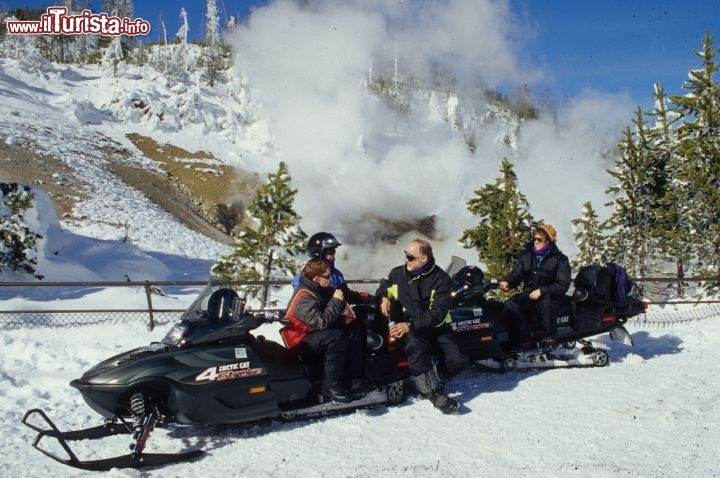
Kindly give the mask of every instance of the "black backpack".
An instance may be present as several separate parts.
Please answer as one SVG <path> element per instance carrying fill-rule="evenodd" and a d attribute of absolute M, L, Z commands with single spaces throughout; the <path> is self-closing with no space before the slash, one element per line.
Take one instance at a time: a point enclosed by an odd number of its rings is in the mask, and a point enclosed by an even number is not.
<path fill-rule="evenodd" d="M 590 265 L 581 267 L 574 280 L 575 289 L 583 289 L 587 291 L 589 300 L 613 301 L 616 295 L 614 278 L 606 267 L 597 265 Z"/>
<path fill-rule="evenodd" d="M 625 269 L 621 266 L 615 263 L 610 262 L 603 266 L 595 265 L 585 266 L 581 267 L 574 280 L 575 288 L 585 289 L 588 293 L 588 298 L 598 300 L 611 302 L 621 300 L 625 300 L 632 290 L 633 285 L 627 276 Z"/>

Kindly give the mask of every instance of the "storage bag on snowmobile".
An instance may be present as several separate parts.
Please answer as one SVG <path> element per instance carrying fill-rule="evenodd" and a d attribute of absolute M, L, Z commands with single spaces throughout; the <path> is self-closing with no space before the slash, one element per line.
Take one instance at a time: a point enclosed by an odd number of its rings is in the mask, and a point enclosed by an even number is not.
<path fill-rule="evenodd" d="M 633 284 L 627 276 L 627 274 L 624 268 L 618 264 L 610 262 L 605 265 L 608 271 L 614 279 L 616 295 L 615 299 L 620 300 L 625 300 L 632 291 L 633 287 Z"/>
<path fill-rule="evenodd" d="M 581 267 L 574 280 L 575 289 L 585 289 L 588 293 L 588 300 L 612 301 L 616 295 L 614 278 L 607 267 L 595 265 Z"/>
<path fill-rule="evenodd" d="M 588 292 L 588 300 L 596 300 L 612 302 L 621 301 L 625 300 L 632 291 L 633 284 L 627 276 L 625 269 L 621 266 L 615 263 L 608 263 L 604 266 L 594 265 L 581 267 L 574 280 L 575 289 L 581 288 Z"/>

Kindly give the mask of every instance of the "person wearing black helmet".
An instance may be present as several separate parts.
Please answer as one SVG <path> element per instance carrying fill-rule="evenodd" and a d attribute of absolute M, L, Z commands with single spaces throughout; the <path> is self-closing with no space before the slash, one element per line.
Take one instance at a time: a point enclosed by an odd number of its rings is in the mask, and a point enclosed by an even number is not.
<path fill-rule="evenodd" d="M 342 313 L 346 320 L 338 323 L 337 327 L 342 328 L 348 338 L 349 344 L 348 363 L 357 363 L 361 369 L 367 333 L 365 325 L 358 320 L 354 320 L 355 316 L 348 304 L 363 304 L 374 300 L 373 296 L 366 292 L 361 292 L 350 289 L 341 271 L 335 267 L 335 261 L 337 248 L 342 245 L 333 234 L 326 232 L 319 232 L 312 235 L 308 241 L 306 251 L 310 259 L 321 259 L 326 263 L 330 271 L 330 279 L 329 288 L 342 291 L 344 305 Z M 353 394 L 360 395 L 367 391 L 370 384 L 361 376 L 354 375 L 350 377 L 348 387 Z M 302 270 L 294 276 L 291 283 L 295 291 L 302 285 Z M 359 367 L 350 367 L 356 371 Z"/>

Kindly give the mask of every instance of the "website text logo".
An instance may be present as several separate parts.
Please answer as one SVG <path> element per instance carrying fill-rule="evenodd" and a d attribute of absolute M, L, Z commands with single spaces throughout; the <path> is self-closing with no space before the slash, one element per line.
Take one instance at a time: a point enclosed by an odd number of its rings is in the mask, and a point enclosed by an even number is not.
<path fill-rule="evenodd" d="M 6 21 L 8 34 L 21 35 L 60 34 L 67 35 L 92 34 L 106 36 L 131 35 L 145 35 L 149 33 L 151 28 L 149 23 L 140 18 L 132 20 L 127 18 L 111 17 L 106 13 L 94 14 L 88 9 L 83 10 L 79 15 L 67 15 L 67 7 L 48 7 L 46 13 L 42 15 L 40 21 Z"/>

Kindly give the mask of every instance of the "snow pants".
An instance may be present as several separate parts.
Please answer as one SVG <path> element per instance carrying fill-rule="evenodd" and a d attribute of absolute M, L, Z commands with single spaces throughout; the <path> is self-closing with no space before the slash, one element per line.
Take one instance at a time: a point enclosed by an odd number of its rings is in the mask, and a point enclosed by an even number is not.
<path fill-rule="evenodd" d="M 469 363 L 468 357 L 462 353 L 455 337 L 455 333 L 449 325 L 409 331 L 405 348 L 408 359 L 410 371 L 415 375 L 424 374 L 433 368 L 432 358 L 438 348 L 442 355 L 438 373 L 445 376 L 440 378 L 445 382 L 468 367 Z"/>
<path fill-rule="evenodd" d="M 323 382 L 328 387 L 342 386 L 344 377 L 350 380 L 362 377 L 362 363 L 364 340 L 362 327 L 348 327 L 348 329 L 328 329 L 312 331 L 305 336 L 302 341 L 307 344 L 316 355 L 323 357 Z"/>
<path fill-rule="evenodd" d="M 504 314 L 507 319 L 511 334 L 511 342 L 518 344 L 536 339 L 534 331 L 541 329 L 544 337 L 557 336 L 557 325 L 554 311 L 561 307 L 561 298 L 551 296 L 542 296 L 537 300 L 530 299 L 529 293 L 523 292 L 514 296 L 506 301 L 504 305 Z"/>

